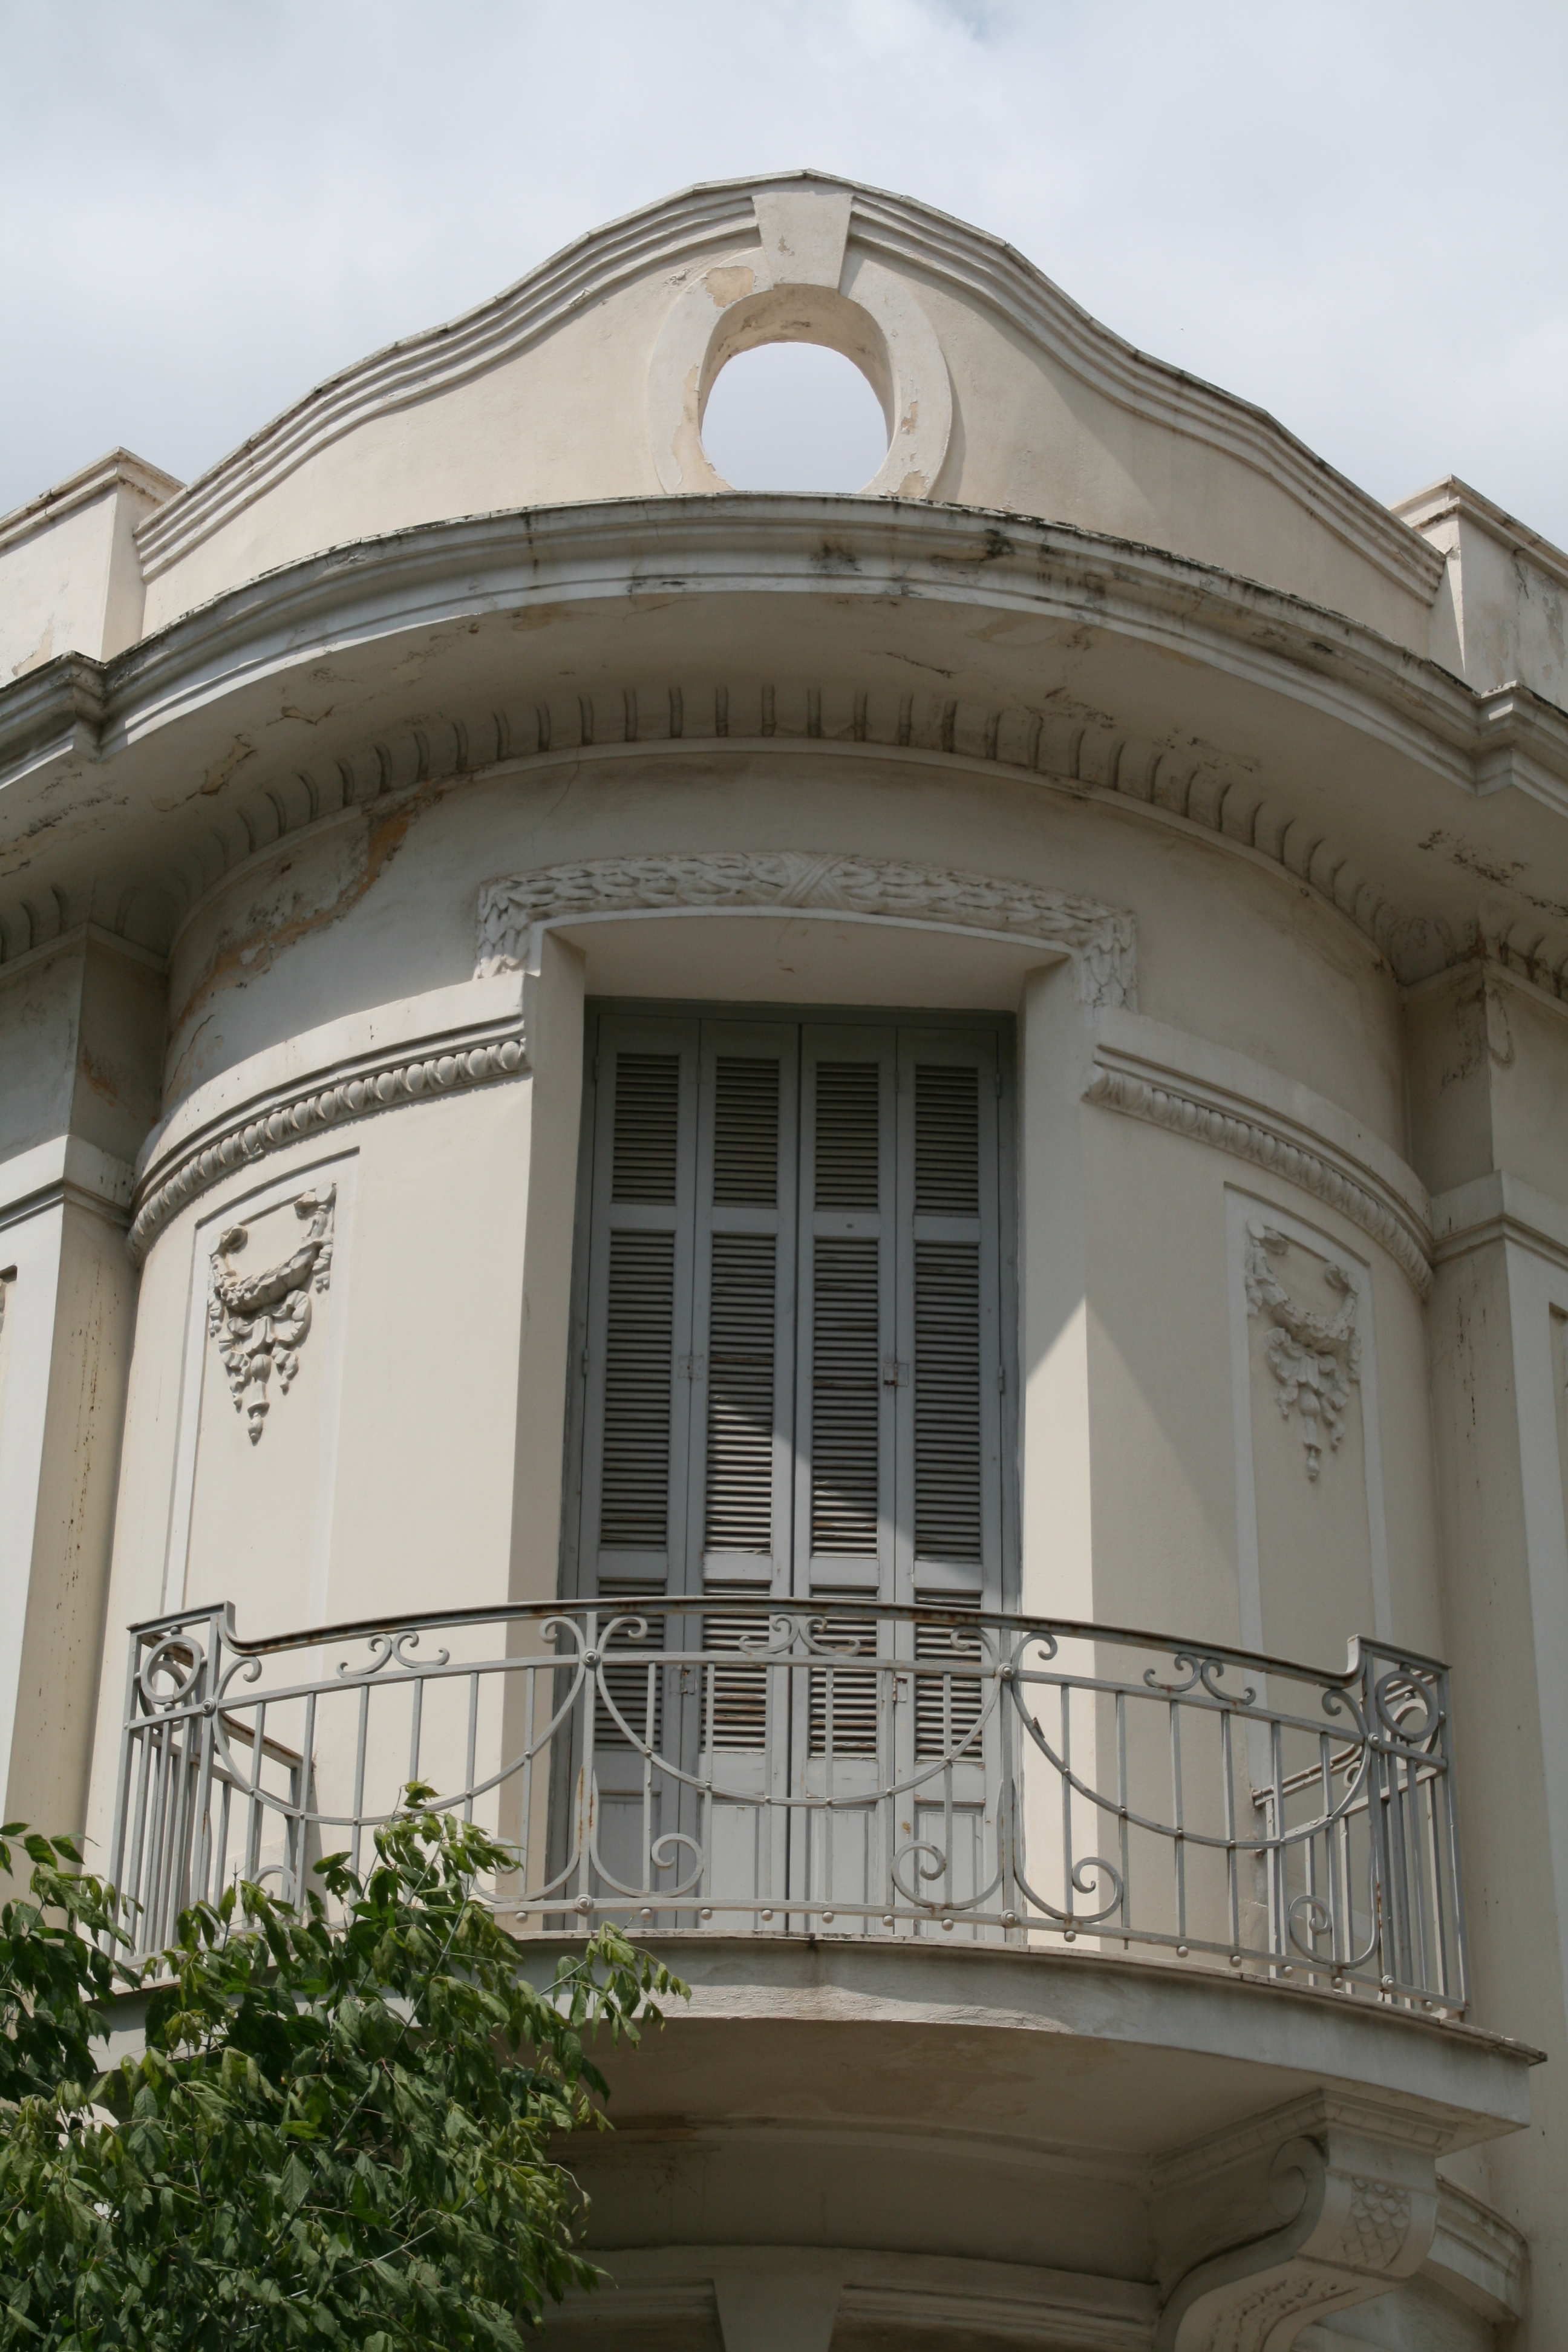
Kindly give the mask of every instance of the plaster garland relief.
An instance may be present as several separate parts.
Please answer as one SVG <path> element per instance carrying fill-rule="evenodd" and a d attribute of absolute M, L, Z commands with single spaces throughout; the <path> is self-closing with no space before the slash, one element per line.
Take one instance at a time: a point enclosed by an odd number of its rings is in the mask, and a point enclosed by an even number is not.
<path fill-rule="evenodd" d="M 1248 1313 L 1268 1323 L 1264 1351 L 1278 1387 L 1280 1413 L 1288 1423 L 1294 1409 L 1302 1417 L 1307 1477 L 1315 1482 L 1320 1475 L 1323 1444 L 1335 1452 L 1342 1439 L 1352 1385 L 1360 1381 L 1361 1340 L 1357 1321 L 1360 1285 L 1353 1276 L 1331 1258 L 1324 1261 L 1324 1278 L 1343 1302 L 1336 1315 L 1325 1316 L 1300 1304 L 1284 1286 L 1278 1270 L 1293 1247 L 1288 1235 L 1256 1218 L 1248 1222 L 1244 1274 Z"/>
<path fill-rule="evenodd" d="M 216 1341 L 237 1412 L 245 1414 L 251 1445 L 258 1444 L 270 1404 L 269 1384 L 276 1370 L 280 1392 L 286 1392 L 299 1370 L 300 1351 L 312 1327 L 311 1294 L 328 1290 L 332 1255 L 336 1184 L 321 1193 L 307 1191 L 293 1202 L 294 1215 L 309 1225 L 303 1239 L 285 1260 L 260 1272 L 247 1273 L 232 1263 L 248 1244 L 248 1226 L 239 1223 L 224 1229 L 212 1254 L 207 1331 Z"/>
<path fill-rule="evenodd" d="M 1085 1004 L 1131 1006 L 1135 1000 L 1135 932 L 1131 915 L 1055 890 L 986 876 L 828 853 L 741 852 L 614 857 L 566 865 L 488 883 L 479 893 L 477 977 L 526 966 L 531 932 L 540 924 L 566 919 L 668 910 L 805 908 L 968 929 L 1030 940 L 1074 958 Z"/>

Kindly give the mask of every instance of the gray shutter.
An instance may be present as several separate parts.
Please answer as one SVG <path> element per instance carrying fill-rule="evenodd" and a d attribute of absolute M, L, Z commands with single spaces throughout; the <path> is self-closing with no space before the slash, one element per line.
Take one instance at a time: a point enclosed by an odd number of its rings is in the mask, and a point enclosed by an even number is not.
<path fill-rule="evenodd" d="M 894 1349 L 895 1196 L 894 1038 L 892 1031 L 823 1025 L 803 1031 L 799 1307 L 796 1382 L 797 1445 L 795 1538 L 797 1592 L 847 1591 L 889 1593 L 893 1554 L 893 1433 L 899 1369 Z"/>
<path fill-rule="evenodd" d="M 605 1019 L 599 1028 L 586 1357 L 587 1388 L 584 1455 L 583 1551 L 591 1586 L 684 1589 L 692 1303 L 692 1213 L 696 1160 L 697 1024 Z"/>
<path fill-rule="evenodd" d="M 709 1023 L 702 1029 L 698 1148 L 689 1554 L 707 1584 L 787 1591 L 793 1443 L 798 1030 L 794 1025 Z"/>
<path fill-rule="evenodd" d="M 899 1598 L 984 1596 L 995 1606 L 1001 1598 L 1001 1432 L 996 1040 L 990 1030 L 907 1030 L 900 1031 L 899 1103 L 899 1352 L 911 1365 L 909 1385 L 899 1391 Z"/>

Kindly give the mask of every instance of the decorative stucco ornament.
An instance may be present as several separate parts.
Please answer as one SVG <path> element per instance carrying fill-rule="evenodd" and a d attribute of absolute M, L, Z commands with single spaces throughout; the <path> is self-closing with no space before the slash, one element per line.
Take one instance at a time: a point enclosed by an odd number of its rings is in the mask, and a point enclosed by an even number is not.
<path fill-rule="evenodd" d="M 1275 1265 L 1292 1246 L 1283 1232 L 1253 1219 L 1248 1224 L 1244 1276 L 1248 1311 L 1270 1323 L 1264 1348 L 1277 1384 L 1281 1415 L 1288 1420 L 1294 1407 L 1301 1412 L 1308 1478 L 1318 1480 L 1325 1436 L 1331 1452 L 1340 1445 L 1352 1383 L 1359 1383 L 1361 1345 L 1357 1319 L 1360 1287 L 1355 1277 L 1331 1260 L 1325 1265 L 1326 1280 L 1344 1299 L 1339 1313 L 1331 1317 L 1316 1313 L 1294 1301 L 1279 1277 Z"/>
<path fill-rule="evenodd" d="M 311 1328 L 310 1291 L 325 1292 L 331 1280 L 336 1185 L 322 1193 L 306 1192 L 293 1202 L 295 1216 L 308 1223 L 308 1231 L 296 1250 L 285 1261 L 256 1275 L 236 1269 L 230 1260 L 248 1244 L 248 1227 L 238 1223 L 224 1231 L 213 1254 L 208 1319 L 209 1335 L 216 1339 L 237 1411 L 245 1412 L 251 1444 L 258 1444 L 269 1406 L 268 1383 L 275 1369 L 280 1390 L 287 1391 L 299 1370 L 300 1349 Z"/>
<path fill-rule="evenodd" d="M 1134 926 L 1131 915 L 1052 888 L 995 877 L 829 852 L 727 851 L 609 857 L 548 868 L 488 882 L 479 893 L 477 974 L 480 977 L 525 963 L 531 928 L 542 922 L 638 912 L 806 909 L 982 931 L 1034 941 L 1075 958 L 1081 998 L 1088 1006 L 1134 1004 L 1136 994 Z"/>

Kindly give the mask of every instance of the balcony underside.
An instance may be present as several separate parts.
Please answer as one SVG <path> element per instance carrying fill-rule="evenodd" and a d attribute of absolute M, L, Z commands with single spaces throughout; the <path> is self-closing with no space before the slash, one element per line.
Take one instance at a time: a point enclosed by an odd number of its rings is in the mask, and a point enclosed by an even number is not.
<path fill-rule="evenodd" d="M 1525 2121 L 1531 2053 L 1494 2037 L 1335 1996 L 1100 1955 L 706 1934 L 657 1941 L 693 1996 L 635 2052 L 604 2052 L 616 2131 L 573 2144 L 570 2161 L 591 2201 L 588 2241 L 617 2287 L 563 2314 L 556 2329 L 651 2344 L 763 2346 L 740 2308 L 760 2278 L 797 2316 L 779 2343 L 812 2342 L 810 2312 L 831 2303 L 826 2346 L 886 2340 L 1150 2346 L 1184 2286 L 1236 2248 L 1260 2249 L 1253 2294 L 1284 2275 L 1320 2289 L 1324 2313 L 1390 2291 L 1431 2324 L 1411 2340 L 1483 2344 L 1517 2295 L 1518 2244 L 1458 2191 L 1436 2194 L 1434 2165 Z M 1313 2194 L 1296 2166 L 1302 2144 L 1411 2224 L 1384 2276 L 1335 2277 L 1334 2249 L 1280 2250 Z M 547 1978 L 562 1943 L 528 1938 L 530 1973 Z"/>

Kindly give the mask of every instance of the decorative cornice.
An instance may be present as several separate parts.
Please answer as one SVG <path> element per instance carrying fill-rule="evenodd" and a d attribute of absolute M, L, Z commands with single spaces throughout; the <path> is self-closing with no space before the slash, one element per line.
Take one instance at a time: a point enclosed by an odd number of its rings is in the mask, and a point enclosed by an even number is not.
<path fill-rule="evenodd" d="M 87 1211 L 123 1228 L 128 1223 L 134 1181 L 131 1165 L 74 1134 L 65 1134 L 0 1161 L 0 1231 L 67 1203 Z"/>
<path fill-rule="evenodd" d="M 1223 1092 L 1184 1074 L 1161 1083 L 1100 1045 L 1083 1099 L 1193 1138 L 1296 1184 L 1356 1224 L 1399 1265 L 1424 1300 L 1433 1285 L 1430 1237 L 1391 1188 L 1384 1187 L 1373 1172 L 1318 1137 L 1308 1141 L 1284 1120 L 1256 1106 L 1242 1111 Z"/>
<path fill-rule="evenodd" d="M 121 487 L 130 488 L 157 507 L 184 488 L 181 482 L 121 447 L 110 452 L 0 519 L 0 551 L 6 550 Z"/>
<path fill-rule="evenodd" d="M 1037 699 L 1021 679 L 989 701 L 900 688 L 870 660 L 802 673 L 780 643 L 775 677 L 714 680 L 706 662 L 589 690 L 523 678 L 509 644 L 505 677 L 416 719 L 367 709 L 362 723 L 268 737 L 220 788 L 169 810 L 153 798 L 180 750 L 166 731 L 230 694 L 244 696 L 349 638 L 379 643 L 400 614 L 468 630 L 532 602 L 616 601 L 652 570 L 693 610 L 701 594 L 832 593 L 836 600 L 921 600 L 1059 614 L 1098 632 L 1165 646 L 1398 751 L 1467 794 L 1513 783 L 1553 809 L 1568 810 L 1568 718 L 1514 688 L 1487 697 L 1358 625 L 1186 560 L 1059 526 L 926 502 L 714 497 L 614 501 L 431 525 L 313 557 L 225 594 L 105 665 L 65 656 L 0 692 L 0 778 L 7 786 L 1 852 L 29 826 L 26 858 L 0 895 L 0 946 L 25 952 L 89 912 L 161 951 L 193 904 L 218 877 L 320 818 L 518 761 L 727 742 L 732 751 L 786 736 L 1015 771 L 1207 835 L 1301 883 L 1374 943 L 1402 982 L 1415 982 L 1467 949 L 1470 913 L 1447 891 L 1425 917 L 1426 882 L 1401 881 L 1346 822 L 1307 823 L 1289 780 L 1199 741 L 1160 740 L 1053 688 Z M 37 832 L 34 798 L 8 787 L 73 757 L 84 764 L 49 819 L 81 801 L 103 813 L 85 833 Z M 1568 987 L 1568 929 L 1517 894 L 1519 944 L 1541 985 Z M 1493 834 L 1475 814 L 1466 821 L 1486 851 Z M 127 758 L 135 775 L 93 772 Z"/>
<path fill-rule="evenodd" d="M 1390 511 L 1417 532 L 1425 534 L 1442 522 L 1454 518 L 1478 525 L 1506 546 L 1511 553 L 1522 554 L 1561 588 L 1568 588 L 1568 553 L 1458 478 L 1449 477 L 1394 504 Z"/>
<path fill-rule="evenodd" d="M 981 875 L 824 852 L 736 852 L 607 858 L 558 866 L 484 885 L 479 901 L 478 975 L 522 967 L 533 927 L 560 919 L 646 911 L 804 908 L 983 931 L 1040 945 L 1074 957 L 1086 1004 L 1131 1006 L 1135 997 L 1135 935 L 1131 916 L 1062 892 Z"/>
<path fill-rule="evenodd" d="M 250 1102 L 205 1128 L 170 1155 L 149 1165 L 139 1186 L 127 1246 L 133 1262 L 140 1265 L 164 1226 L 185 1206 L 233 1171 L 303 1140 L 395 1106 L 447 1095 L 517 1076 L 528 1067 L 524 1025 L 515 1020 L 421 1042 L 425 1050 L 416 1055 L 369 1056 L 311 1075 L 309 1079 Z"/>

